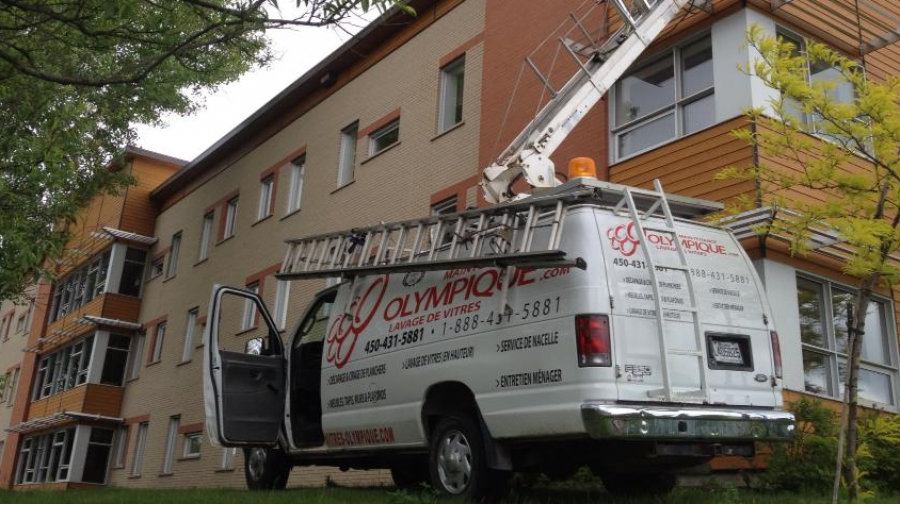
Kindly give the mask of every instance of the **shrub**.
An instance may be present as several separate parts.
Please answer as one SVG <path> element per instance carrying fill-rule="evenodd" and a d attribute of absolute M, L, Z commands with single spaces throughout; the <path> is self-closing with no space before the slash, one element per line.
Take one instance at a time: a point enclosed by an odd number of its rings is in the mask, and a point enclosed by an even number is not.
<path fill-rule="evenodd" d="M 835 413 L 823 406 L 820 401 L 805 398 L 787 405 L 795 415 L 798 422 L 791 441 L 776 445 L 769 459 L 768 469 L 762 481 L 772 488 L 791 491 L 804 490 L 824 492 L 832 488 L 837 450 L 838 419 Z"/>
<path fill-rule="evenodd" d="M 881 489 L 895 491 L 900 490 L 900 416 L 888 414 L 884 415 L 873 414 L 860 420 L 859 443 L 860 469 L 864 478 L 868 479 L 872 484 Z"/>

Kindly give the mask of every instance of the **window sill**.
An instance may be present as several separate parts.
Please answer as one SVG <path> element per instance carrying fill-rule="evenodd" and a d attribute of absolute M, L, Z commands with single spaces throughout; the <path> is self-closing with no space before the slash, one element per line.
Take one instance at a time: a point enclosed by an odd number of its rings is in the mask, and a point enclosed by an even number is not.
<path fill-rule="evenodd" d="M 208 261 L 208 259 L 210 258 L 206 257 L 195 262 L 193 265 L 195 267 L 204 263 Z"/>
<path fill-rule="evenodd" d="M 263 217 L 258 219 L 250 225 L 253 227 L 273 217 L 275 215 L 271 213 L 269 213 L 269 214 Z"/>
<path fill-rule="evenodd" d="M 200 349 L 204 347 L 204 343 L 200 342 L 202 343 L 196 345 L 195 347 L 196 349 Z"/>
<path fill-rule="evenodd" d="M 629 155 L 617 158 L 610 158 L 610 172 L 619 165 L 628 161 L 646 154 L 676 142 L 690 138 L 693 136 L 701 134 L 713 128 L 729 122 L 740 116 L 720 121 L 717 121 L 701 129 L 687 135 L 677 136 Z M 610 133 L 611 146 L 615 144 L 616 140 L 616 133 Z M 612 146 L 610 150 L 612 151 Z"/>
<path fill-rule="evenodd" d="M 147 282 L 149 282 L 161 277 L 162 275 L 162 273 L 158 273 L 158 274 L 151 275 L 147 280 Z"/>
<path fill-rule="evenodd" d="M 145 367 L 148 367 L 159 364 L 163 361 L 160 359 L 146 363 Z"/>
<path fill-rule="evenodd" d="M 131 479 L 138 479 L 142 477 L 142 475 L 130 475 L 126 478 Z"/>
<path fill-rule="evenodd" d="M 235 237 L 235 235 L 234 234 L 219 240 L 216 244 L 216 246 L 218 246 L 226 242 Z"/>
<path fill-rule="evenodd" d="M 235 470 L 235 468 L 231 468 L 227 469 L 217 469 L 213 472 L 216 473 L 227 473 L 234 472 Z"/>
<path fill-rule="evenodd" d="M 251 327 L 243 330 L 242 330 L 235 334 L 235 337 L 242 336 L 244 335 L 258 330 L 258 325 L 255 325 Z"/>
<path fill-rule="evenodd" d="M 197 455 L 186 456 L 178 457 L 176 461 L 180 462 L 197 460 L 201 459 L 201 455 L 197 453 Z"/>
<path fill-rule="evenodd" d="M 351 185 L 355 182 L 355 180 L 351 180 L 339 186 L 335 189 L 330 192 L 330 194 L 333 194 Z"/>
<path fill-rule="evenodd" d="M 192 359 L 188 359 L 188 360 L 181 361 L 174 366 L 179 367 L 192 363 Z"/>
<path fill-rule="evenodd" d="M 164 278 L 162 282 L 165 283 L 169 282 L 171 280 L 176 278 L 177 276 L 177 274 Z"/>
<path fill-rule="evenodd" d="M 291 217 L 294 215 L 299 213 L 302 209 L 303 208 L 298 208 L 296 209 L 291 211 L 286 214 L 280 218 L 278 220 L 282 221 Z"/>
<path fill-rule="evenodd" d="M 460 128 L 465 125 L 465 121 L 463 120 L 448 128 L 438 133 L 431 138 L 431 141 L 434 141 Z"/>
<path fill-rule="evenodd" d="M 158 474 L 158 477 L 169 477 L 174 476 L 174 472 L 169 472 L 167 473 L 162 473 Z"/>
<path fill-rule="evenodd" d="M 136 377 L 129 378 L 126 380 L 126 384 L 135 382 L 136 381 L 140 379 L 140 377 L 138 376 Z"/>
<path fill-rule="evenodd" d="M 401 141 L 398 141 L 388 146 L 387 146 L 376 153 L 369 155 L 369 157 L 364 160 L 360 162 L 360 165 L 364 165 L 375 159 L 398 146 L 401 145 Z"/>

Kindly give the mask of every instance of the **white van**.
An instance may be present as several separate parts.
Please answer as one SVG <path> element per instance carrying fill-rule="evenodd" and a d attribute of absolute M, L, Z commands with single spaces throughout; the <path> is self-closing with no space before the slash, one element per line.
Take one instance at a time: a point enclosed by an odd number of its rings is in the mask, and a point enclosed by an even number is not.
<path fill-rule="evenodd" d="M 791 436 L 795 419 L 782 409 L 780 352 L 765 294 L 752 264 L 734 236 L 723 229 L 671 216 L 691 214 L 691 201 L 670 196 L 653 206 L 664 214 L 635 219 L 639 206 L 649 207 L 653 193 L 595 181 L 569 183 L 541 201 L 556 201 L 564 216 L 546 213 L 515 221 L 506 232 L 495 226 L 490 232 L 513 243 L 532 232 L 523 243 L 539 243 L 558 232 L 554 251 L 564 251 L 565 260 L 522 266 L 497 260 L 495 267 L 438 267 L 488 264 L 454 257 L 491 258 L 485 231 L 479 251 L 461 253 L 474 238 L 462 232 L 485 212 L 526 214 L 529 201 L 429 220 L 463 224 L 445 237 L 437 232 L 432 259 L 416 265 L 355 271 L 339 260 L 349 280 L 318 293 L 295 329 L 284 341 L 257 294 L 216 285 L 210 303 L 204 371 L 207 428 L 214 444 L 245 447 L 247 483 L 252 488 L 283 487 L 292 466 L 313 464 L 362 469 L 389 468 L 398 486 L 427 481 L 441 492 L 477 500 L 496 490 L 510 471 L 536 471 L 563 478 L 585 464 L 600 475 L 610 491 L 665 489 L 674 484 L 672 473 L 722 455 L 753 456 L 756 441 L 779 441 Z M 345 244 L 335 254 L 391 256 Z M 263 321 L 264 337 L 245 330 L 248 313 Z M 628 192 L 635 207 L 609 205 Z M 699 202 L 693 216 L 718 207 L 714 202 Z M 496 250 L 498 259 L 515 257 L 517 252 Z M 226 299 L 240 300 L 229 311 Z"/>

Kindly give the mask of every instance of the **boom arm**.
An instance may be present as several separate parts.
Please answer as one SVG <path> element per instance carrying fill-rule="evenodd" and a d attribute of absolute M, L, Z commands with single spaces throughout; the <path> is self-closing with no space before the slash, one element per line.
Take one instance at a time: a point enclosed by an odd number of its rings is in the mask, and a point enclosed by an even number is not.
<path fill-rule="evenodd" d="M 556 179 L 554 163 L 549 158 L 583 118 L 624 74 L 654 40 L 676 17 L 688 0 L 629 0 L 634 4 L 630 6 L 624 0 L 607 0 L 616 8 L 623 24 L 602 46 L 596 47 L 587 63 L 582 62 L 572 45 L 563 38 L 559 41 L 580 67 L 575 74 L 558 93 L 551 88 L 555 95 L 501 155 L 498 162 L 484 169 L 481 185 L 487 202 L 500 203 L 529 196 L 513 193 L 512 186 L 521 177 L 532 187 L 553 187 L 561 183 Z"/>

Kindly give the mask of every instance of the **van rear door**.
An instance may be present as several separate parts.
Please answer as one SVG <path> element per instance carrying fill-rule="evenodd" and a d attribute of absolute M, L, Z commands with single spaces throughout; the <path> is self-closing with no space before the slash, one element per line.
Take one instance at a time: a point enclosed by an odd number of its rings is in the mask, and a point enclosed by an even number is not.
<path fill-rule="evenodd" d="M 204 399 L 207 429 L 210 439 L 216 444 L 228 447 L 239 446 L 271 446 L 276 444 L 283 424 L 285 401 L 285 360 L 282 340 L 274 322 L 259 296 L 253 292 L 216 285 L 212 291 L 204 340 L 207 345 L 204 354 Z"/>
<path fill-rule="evenodd" d="M 670 382 L 678 403 L 713 403 L 754 406 L 775 406 L 778 400 L 772 375 L 774 367 L 766 303 L 758 277 L 747 255 L 733 236 L 725 231 L 694 223 L 678 222 L 678 238 L 686 255 L 695 294 L 705 352 L 702 358 L 677 351 L 696 351 L 693 317 L 689 311 L 665 310 L 664 320 Z M 613 308 L 612 334 L 619 399 L 629 401 L 659 401 L 663 382 L 655 297 L 646 260 L 630 218 L 617 216 L 610 211 L 597 209 L 597 215 Z M 670 308 L 691 306 L 685 273 L 674 270 L 657 270 L 661 303 Z M 646 241 L 656 264 L 679 265 L 672 234 L 645 231 Z M 705 370 L 708 383 L 708 398 L 690 395 L 700 389 L 702 366 Z M 647 226 L 664 227 L 663 219 L 650 218 Z"/>

